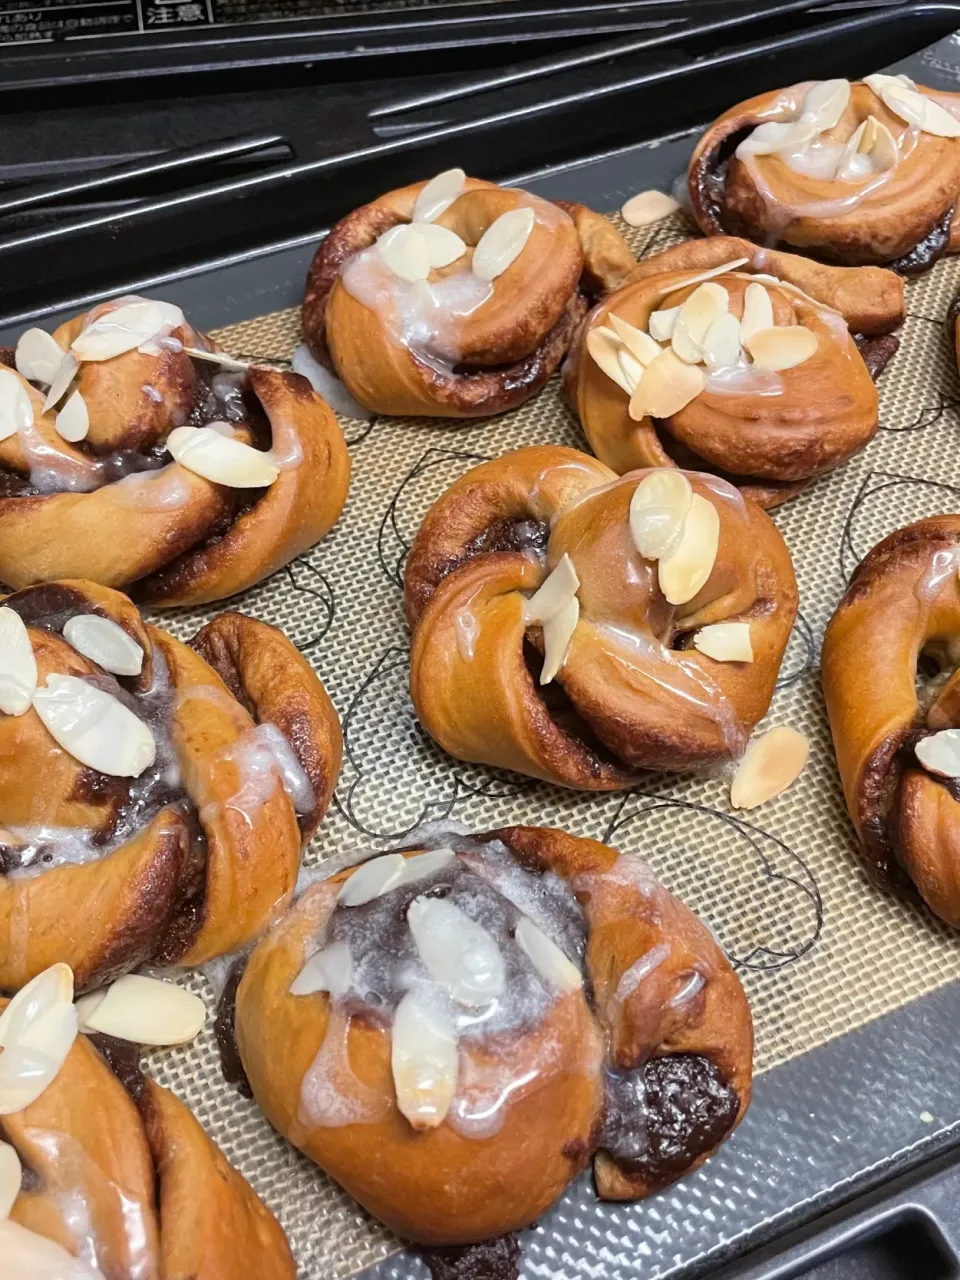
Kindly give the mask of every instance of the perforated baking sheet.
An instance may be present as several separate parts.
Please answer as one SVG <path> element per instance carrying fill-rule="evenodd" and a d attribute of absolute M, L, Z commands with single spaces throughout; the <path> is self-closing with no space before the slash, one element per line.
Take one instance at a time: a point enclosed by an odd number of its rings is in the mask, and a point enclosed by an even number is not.
<path fill-rule="evenodd" d="M 880 381 L 880 432 L 865 452 L 772 514 L 795 557 L 801 610 L 765 724 L 791 724 L 807 734 L 813 747 L 807 771 L 787 793 L 744 817 L 728 808 L 726 779 L 648 775 L 631 792 L 609 795 L 578 794 L 447 758 L 418 725 L 407 692 L 408 635 L 402 612 L 401 577 L 405 553 L 429 504 L 468 467 L 511 448 L 548 441 L 586 448 L 555 379 L 533 403 L 499 419 L 456 426 L 422 420 L 343 421 L 353 458 L 352 488 L 341 521 L 319 546 L 230 605 L 283 628 L 310 659 L 338 708 L 345 731 L 345 761 L 334 804 L 305 858 L 311 864 L 347 847 L 387 847 L 424 822 L 450 819 L 480 829 L 512 821 L 556 825 L 645 857 L 669 887 L 712 925 L 740 973 L 751 1002 L 757 1034 L 756 1068 L 762 1073 L 960 977 L 960 954 L 955 935 L 927 912 L 875 890 L 861 872 L 836 773 L 819 683 L 818 659 L 823 630 L 857 562 L 881 536 L 921 516 L 960 509 L 956 454 L 960 431 L 960 384 L 943 322 L 947 307 L 960 284 L 960 258 L 943 262 L 925 279 L 908 285 L 908 313 L 899 353 Z M 255 1106 L 223 1083 L 211 1029 L 193 1047 L 151 1057 L 150 1070 L 183 1098 L 279 1217 L 291 1240 L 303 1278 L 326 1280 L 354 1275 L 399 1246 L 344 1193 L 272 1131 Z M 214 334 L 232 354 L 283 361 L 300 342 L 298 313 L 290 309 L 232 326 Z M 641 257 L 690 234 L 680 214 L 650 230 L 628 233 Z M 161 624 L 185 639 L 216 609 L 158 613 Z M 574 1243 L 588 1229 L 566 1203 L 550 1215 L 552 1231 Z M 627 1275 L 658 1275 L 666 1269 L 640 1251 Z M 590 1192 L 585 1181 L 572 1195 L 589 1218 Z M 205 978 L 195 974 L 189 985 L 209 999 Z M 567 1275 L 560 1265 L 528 1274 Z M 619 1205 L 613 1220 L 628 1220 L 631 1210 Z"/>

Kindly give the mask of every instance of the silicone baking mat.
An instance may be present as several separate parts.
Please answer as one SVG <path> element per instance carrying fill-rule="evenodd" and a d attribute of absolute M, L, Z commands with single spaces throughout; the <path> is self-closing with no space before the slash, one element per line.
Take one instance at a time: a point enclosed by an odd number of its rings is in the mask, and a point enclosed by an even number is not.
<path fill-rule="evenodd" d="M 401 584 L 405 553 L 429 504 L 469 466 L 518 446 L 545 442 L 587 447 L 554 379 L 534 402 L 501 418 L 458 426 L 424 420 L 342 421 L 354 462 L 349 498 L 339 524 L 318 547 L 229 605 L 283 628 L 310 659 L 339 709 L 345 736 L 345 761 L 334 804 L 305 858 L 310 865 L 346 848 L 387 848 L 424 822 L 454 821 L 479 830 L 514 821 L 560 826 L 645 857 L 666 885 L 710 923 L 741 974 L 756 1020 L 757 1070 L 764 1071 L 905 1004 L 960 975 L 957 938 L 925 911 L 873 889 L 859 868 L 852 830 L 844 809 L 820 690 L 818 663 L 823 630 L 856 563 L 884 534 L 923 515 L 960 510 L 956 455 L 960 432 L 960 385 L 943 318 L 960 281 L 960 258 L 940 263 L 927 278 L 910 284 L 900 351 L 880 382 L 880 431 L 866 451 L 773 513 L 795 559 L 801 609 L 765 724 L 791 724 L 812 741 L 809 766 L 789 792 L 745 816 L 730 810 L 726 777 L 647 776 L 630 792 L 608 795 L 577 794 L 447 758 L 417 724 L 407 692 L 408 633 L 403 618 Z M 184 1099 L 278 1216 L 288 1233 L 304 1278 L 324 1280 L 350 1276 L 396 1249 L 397 1243 L 343 1192 L 271 1130 L 254 1104 L 238 1096 L 221 1078 L 211 1021 L 191 1048 L 151 1057 L 150 1070 Z M 298 312 L 290 309 L 231 326 L 214 334 L 231 354 L 283 362 L 300 342 Z M 680 215 L 629 236 L 641 258 L 686 237 L 690 230 Z M 167 611 L 157 619 L 180 637 L 189 637 L 216 609 Z M 206 980 L 195 974 L 188 983 L 213 1004 Z"/>

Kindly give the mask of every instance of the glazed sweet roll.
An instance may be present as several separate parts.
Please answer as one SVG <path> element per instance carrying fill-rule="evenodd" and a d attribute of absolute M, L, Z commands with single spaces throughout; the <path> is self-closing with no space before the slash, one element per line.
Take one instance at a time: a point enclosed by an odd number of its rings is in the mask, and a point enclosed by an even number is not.
<path fill-rule="evenodd" d="M 713 237 L 676 246 L 637 265 L 627 284 L 603 300 L 592 312 L 576 350 L 564 369 L 567 394 L 598 457 L 618 472 L 653 466 L 680 466 L 714 471 L 738 484 L 752 498 L 767 508 L 801 490 L 809 479 L 842 463 L 874 437 L 878 423 L 878 397 L 873 381 L 896 350 L 898 339 L 888 333 L 903 319 L 903 281 L 881 268 L 841 268 L 820 265 L 795 255 L 757 250 L 751 243 L 731 237 Z"/>
<path fill-rule="evenodd" d="M 230 360 L 172 304 L 123 297 L 94 308 L 50 333 L 37 328 L 26 331 L 0 367 L 0 579 L 13 589 L 63 578 L 84 578 L 115 588 L 131 588 L 138 599 L 161 605 L 195 604 L 222 599 L 252 586 L 309 548 L 334 524 L 344 504 L 349 478 L 349 455 L 335 416 L 303 376 Z"/>
<path fill-rule="evenodd" d="M 405 603 L 413 635 L 410 682 L 412 699 L 422 725 L 449 754 L 577 788 L 610 789 L 631 785 L 638 769 L 678 770 L 736 759 L 767 709 L 797 607 L 796 585 L 788 549 L 767 515 L 729 483 L 707 474 L 663 469 L 631 472 L 621 478 L 597 460 L 571 449 L 540 445 L 511 453 L 466 472 L 431 508 L 414 542 L 406 566 Z"/>
<path fill-rule="evenodd" d="M 657 1190 L 696 1167 L 728 1136 L 749 1106 L 753 1034 L 747 1002 L 736 976 L 706 926 L 661 887 L 645 864 L 599 843 L 543 828 L 512 827 L 471 838 L 450 835 L 450 845 L 380 854 L 309 889 L 254 952 L 238 989 L 235 1021 L 239 1049 L 254 1095 L 273 1125 L 393 1230 L 420 1243 L 443 1245 L 477 1242 L 529 1224 L 547 1209 L 592 1158 L 598 1194 L 604 1199 L 635 1199 Z"/>
<path fill-rule="evenodd" d="M 135 1047 L 112 1038 L 79 1034 L 70 968 L 59 964 L 39 975 L 11 1001 L 0 1000 L 0 1271 L 7 1280 L 238 1280 L 254 1275 L 263 1280 L 292 1280 L 297 1271 L 283 1230 L 243 1178 L 231 1166 L 181 1100 L 139 1072 Z"/>
<path fill-rule="evenodd" d="M 863 848 L 867 868 L 879 882 L 911 895 L 918 893 L 931 909 L 950 924 L 960 925 L 960 540 L 960 516 L 936 516 L 905 527 L 880 542 L 861 562 L 827 629 L 822 652 L 823 688 L 847 807 Z"/>
<path fill-rule="evenodd" d="M 301 850 L 328 806 L 340 764 L 341 736 L 337 716 L 313 670 L 280 631 L 234 612 L 217 616 L 187 645 L 147 623 L 124 595 L 88 582 L 69 581 L 26 588 L 0 603 L 0 988 L 15 989 L 57 960 L 70 963 L 82 988 L 148 961 L 194 965 L 251 942 L 282 912 L 293 896 Z"/>
<path fill-rule="evenodd" d="M 592 297 L 617 286 L 635 262 L 626 242 L 606 219 L 580 205 L 556 204 L 531 194 L 471 178 L 457 169 L 384 195 L 347 215 L 331 230 L 318 249 L 309 272 L 303 308 L 303 329 L 311 353 L 338 376 L 358 403 L 377 413 L 471 418 L 496 414 L 520 405 L 536 393 L 560 364 Z"/>
<path fill-rule="evenodd" d="M 854 83 L 841 79 L 802 83 L 744 101 L 723 114 L 700 139 L 689 165 L 688 186 L 693 213 L 703 232 L 745 235 L 763 245 L 792 247 L 841 264 L 884 264 L 906 275 L 919 274 L 960 243 L 955 211 L 960 188 L 960 95 L 919 86 L 905 76 L 876 74 Z"/>

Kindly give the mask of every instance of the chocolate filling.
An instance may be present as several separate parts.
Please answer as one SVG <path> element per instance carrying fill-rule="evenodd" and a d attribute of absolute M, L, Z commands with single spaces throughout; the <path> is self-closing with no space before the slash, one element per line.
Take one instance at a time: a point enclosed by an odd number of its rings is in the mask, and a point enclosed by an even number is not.
<path fill-rule="evenodd" d="M 739 1096 L 716 1065 L 703 1055 L 685 1053 L 653 1058 L 631 1072 L 607 1072 L 604 1113 L 598 1143 L 626 1173 L 642 1178 L 651 1189 L 666 1185 L 684 1173 L 694 1161 L 713 1150 L 731 1129 L 740 1110 Z"/>
<path fill-rule="evenodd" d="M 246 960 L 236 961 L 231 968 L 218 1003 L 214 1027 L 219 1053 L 222 1074 L 226 1082 L 236 1087 L 239 1093 L 246 1098 L 253 1098 L 253 1091 L 246 1074 L 238 1048 L 235 1026 L 236 998 L 238 988 L 246 967 Z"/>
<path fill-rule="evenodd" d="M 515 1280 L 519 1275 L 520 1249 L 514 1234 L 507 1234 L 481 1243 L 459 1247 L 421 1250 L 421 1256 L 429 1269 L 433 1280 Z"/>
<path fill-rule="evenodd" d="M 936 225 L 906 254 L 885 264 L 891 269 L 906 277 L 914 277 L 922 274 L 935 264 L 946 252 L 950 236 L 950 228 L 953 217 L 954 209 L 952 205 Z"/>
<path fill-rule="evenodd" d="M 872 380 L 876 381 L 898 349 L 900 344 L 899 338 L 895 335 L 890 334 L 879 337 L 869 337 L 860 333 L 852 335 L 855 343 L 867 368 Z"/>
<path fill-rule="evenodd" d="M 89 1040 L 113 1072 L 135 1103 L 139 1105 L 143 1096 L 147 1080 L 140 1067 L 141 1047 L 136 1044 L 100 1033 L 95 1033 L 88 1036 Z"/>
<path fill-rule="evenodd" d="M 458 563 L 479 555 L 497 552 L 529 552 L 540 558 L 546 557 L 550 531 L 547 522 L 530 518 L 526 519 L 506 518 L 494 521 L 467 545 L 463 556 Z"/>

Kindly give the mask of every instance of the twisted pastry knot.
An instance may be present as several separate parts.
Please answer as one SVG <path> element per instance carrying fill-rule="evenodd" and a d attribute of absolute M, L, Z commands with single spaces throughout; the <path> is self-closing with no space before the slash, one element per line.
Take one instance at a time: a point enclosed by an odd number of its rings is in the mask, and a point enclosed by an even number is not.
<path fill-rule="evenodd" d="M 687 174 L 693 213 L 703 232 L 743 234 L 764 244 L 785 244 L 843 264 L 883 263 L 906 275 L 918 274 L 958 246 L 960 230 L 954 216 L 960 184 L 960 95 L 916 86 L 905 77 L 874 75 L 852 85 L 843 80 L 803 83 L 741 102 L 719 117 L 697 143 Z"/>
<path fill-rule="evenodd" d="M 170 304 L 120 298 L 77 317 L 53 333 L 28 329 L 0 372 L 0 579 L 14 589 L 62 578 L 85 578 L 113 587 L 132 587 L 138 599 L 162 605 L 196 604 L 223 599 L 258 582 L 315 544 L 335 522 L 345 502 L 350 468 L 346 445 L 334 415 L 302 376 L 264 367 L 246 366 L 225 357 Z"/>
<path fill-rule="evenodd" d="M 0 988 L 16 989 L 57 960 L 71 964 L 80 987 L 90 987 L 146 961 L 195 965 L 253 941 L 285 908 L 293 895 L 302 844 L 311 836 L 329 803 L 342 756 L 338 718 L 318 678 L 290 642 L 275 628 L 233 612 L 219 615 L 186 644 L 145 623 L 127 597 L 89 582 L 69 581 L 32 587 L 6 598 L 0 611 L 0 710 L 0 799 Z"/>
<path fill-rule="evenodd" d="M 140 1074 L 119 1041 L 81 1035 L 76 1038 L 58 1074 L 37 1099 L 18 1111 L 0 1116 L 0 1136 L 18 1152 L 24 1175 L 6 1222 L 0 1221 L 0 1255 L 12 1268 L 12 1276 L 63 1275 L 75 1280 L 237 1280 L 254 1275 L 265 1280 L 293 1280 L 296 1270 L 285 1235 L 275 1219 L 175 1095 Z"/>
<path fill-rule="evenodd" d="M 880 882 L 900 890 L 918 893 L 932 910 L 950 924 L 960 925 L 960 706 L 960 677 L 955 669 L 960 658 L 960 516 L 939 516 L 914 523 L 882 540 L 863 560 L 827 629 L 822 654 L 823 686 L 847 807 L 863 847 L 868 868 Z M 921 676 L 939 671 L 918 693 L 918 665 Z"/>
<path fill-rule="evenodd" d="M 564 370 L 567 394 L 598 457 L 619 473 L 642 467 L 677 465 L 720 472 L 765 508 L 797 493 L 809 479 L 843 462 L 873 438 L 878 425 L 878 400 L 873 380 L 898 347 L 896 337 L 861 339 L 863 352 L 851 335 L 886 333 L 903 320 L 903 281 L 883 268 L 831 268 L 791 254 L 759 250 L 748 241 L 722 235 L 679 245 L 638 264 L 626 284 L 595 307 Z"/>
<path fill-rule="evenodd" d="M 319 246 L 309 271 L 303 308 L 303 330 L 312 353 L 339 376 L 355 399 L 372 411 L 386 414 L 461 417 L 489 416 L 515 407 L 532 397 L 558 367 L 587 308 L 586 297 L 618 286 L 635 262 L 625 241 L 606 219 L 579 205 L 553 204 L 521 190 L 504 189 L 452 169 L 434 179 L 390 192 L 341 219 Z"/>
<path fill-rule="evenodd" d="M 730 485 L 711 476 L 673 471 L 634 472 L 621 478 L 597 460 L 573 450 L 548 446 L 523 449 L 470 470 L 430 510 L 407 559 L 405 601 L 413 636 L 410 685 L 413 702 L 423 725 L 444 749 L 461 759 L 507 768 L 569 787 L 603 790 L 628 786 L 639 769 L 678 770 L 730 759 L 742 751 L 753 727 L 766 711 L 798 605 L 789 551 L 767 515 Z"/>
<path fill-rule="evenodd" d="M 645 864 L 596 842 L 546 828 L 510 827 L 473 838 L 443 832 L 450 846 L 381 855 L 311 888 L 255 951 L 237 992 L 236 1025 L 240 1053 L 257 1101 L 273 1124 L 380 1219 L 403 1236 L 432 1245 L 471 1243 L 527 1225 L 550 1206 L 593 1156 L 597 1190 L 604 1199 L 632 1199 L 647 1195 L 699 1165 L 739 1122 L 750 1100 L 753 1034 L 748 1006 L 737 978 L 705 925 L 658 884 Z"/>

